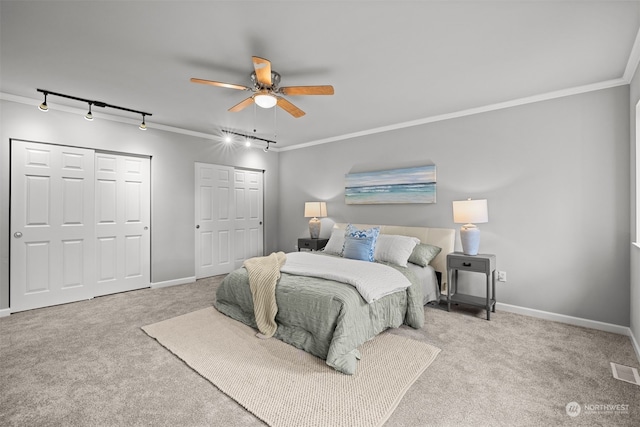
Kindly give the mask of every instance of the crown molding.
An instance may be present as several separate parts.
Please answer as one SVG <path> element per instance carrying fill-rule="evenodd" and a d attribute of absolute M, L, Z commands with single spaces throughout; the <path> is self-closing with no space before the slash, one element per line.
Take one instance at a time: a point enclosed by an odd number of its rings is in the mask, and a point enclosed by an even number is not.
<path fill-rule="evenodd" d="M 592 84 L 575 87 L 492 104 L 424 118 L 337 136 L 303 143 L 287 147 L 270 148 L 270 151 L 281 152 L 295 150 L 350 139 L 412 127 L 494 111 L 548 100 L 606 89 L 629 84 L 640 62 L 640 31 L 639 31 L 627 65 L 624 77 Z M 210 140 L 221 141 L 221 135 L 205 133 L 186 129 L 154 123 L 147 123 L 148 129 L 155 129 Z M 36 105 L 40 100 L 0 92 L 0 99 L 30 105 Z M 99 117 L 111 121 L 137 125 L 139 121 L 123 117 L 101 113 Z M 85 115 L 84 109 L 50 103 L 56 110 Z"/>
<path fill-rule="evenodd" d="M 623 77 L 623 80 L 627 81 L 627 83 L 630 83 L 637 70 L 638 66 L 640 62 L 640 28 L 637 34 L 629 56 Z"/>
<path fill-rule="evenodd" d="M 288 151 L 364 136 L 432 123 L 447 120 L 478 114 L 524 105 L 569 96 L 615 87 L 630 84 L 625 79 L 621 78 L 602 82 L 531 96 L 469 109 L 429 117 L 425 118 L 367 130 L 299 144 L 292 146 L 280 148 L 280 151 Z"/>

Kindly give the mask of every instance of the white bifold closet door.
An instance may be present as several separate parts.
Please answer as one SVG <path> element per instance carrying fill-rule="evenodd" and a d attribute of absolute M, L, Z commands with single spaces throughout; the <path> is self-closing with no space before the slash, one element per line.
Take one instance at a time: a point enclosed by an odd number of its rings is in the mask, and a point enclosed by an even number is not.
<path fill-rule="evenodd" d="M 245 259 L 263 255 L 263 171 L 246 170 L 225 166 L 201 163 L 195 163 L 195 241 L 196 277 L 200 278 L 229 273 L 236 268 L 241 267 Z"/>
<path fill-rule="evenodd" d="M 95 160 L 96 185 L 95 190 L 96 266 L 96 296 L 138 289 L 150 286 L 150 233 L 149 229 L 150 219 L 150 159 L 145 157 L 134 157 L 112 154 L 96 153 Z"/>
<path fill-rule="evenodd" d="M 148 229 L 150 216 L 150 159 L 98 153 L 94 150 L 12 140 L 11 145 L 11 230 L 10 259 L 10 309 L 14 312 L 87 299 L 104 294 L 147 287 L 150 281 L 150 233 Z"/>
<path fill-rule="evenodd" d="M 93 252 L 95 228 L 93 223 L 94 209 L 94 154 L 92 150 L 26 142 L 13 140 L 11 146 L 11 184 L 10 307 L 13 312 L 91 298 L 95 281 Z"/>

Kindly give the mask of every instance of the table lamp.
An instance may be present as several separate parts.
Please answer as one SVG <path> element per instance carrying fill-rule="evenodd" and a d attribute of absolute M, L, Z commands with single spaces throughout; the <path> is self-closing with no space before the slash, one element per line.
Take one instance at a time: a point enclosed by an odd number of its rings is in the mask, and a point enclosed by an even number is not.
<path fill-rule="evenodd" d="M 477 200 L 473 200 L 469 199 L 464 201 L 453 201 L 453 216 L 454 222 L 463 224 L 460 229 L 460 236 L 464 255 L 477 255 L 480 241 L 480 231 L 473 223 L 488 223 L 487 199 Z"/>
<path fill-rule="evenodd" d="M 312 218 L 309 222 L 309 229 L 311 238 L 315 239 L 319 238 L 321 226 L 321 222 L 317 217 L 326 217 L 327 215 L 326 202 L 305 202 L 305 209 L 304 214 L 305 218 Z"/>

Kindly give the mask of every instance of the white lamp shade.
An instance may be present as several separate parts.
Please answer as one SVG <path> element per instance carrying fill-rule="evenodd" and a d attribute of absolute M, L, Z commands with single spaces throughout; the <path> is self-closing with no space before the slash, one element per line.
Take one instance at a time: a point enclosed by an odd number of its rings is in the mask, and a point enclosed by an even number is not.
<path fill-rule="evenodd" d="M 310 218 L 317 217 L 326 217 L 327 215 L 326 202 L 305 202 L 305 206 L 304 217 Z"/>
<path fill-rule="evenodd" d="M 488 221 L 487 199 L 475 200 L 470 199 L 463 201 L 453 201 L 453 218 L 455 223 L 469 224 L 480 223 L 487 223 Z"/>

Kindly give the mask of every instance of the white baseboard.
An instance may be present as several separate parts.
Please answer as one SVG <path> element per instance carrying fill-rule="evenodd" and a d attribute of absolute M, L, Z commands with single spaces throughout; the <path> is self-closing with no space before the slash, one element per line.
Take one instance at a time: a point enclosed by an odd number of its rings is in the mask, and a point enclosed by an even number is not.
<path fill-rule="evenodd" d="M 2 317 L 6 317 L 10 315 L 11 313 L 10 307 L 6 309 L 0 309 L 0 318 Z"/>
<path fill-rule="evenodd" d="M 151 284 L 151 288 L 153 289 L 166 287 L 171 286 L 180 285 L 195 282 L 196 280 L 195 276 L 191 277 L 188 277 L 166 281 L 153 283 Z"/>
<path fill-rule="evenodd" d="M 640 346 L 633 333 L 631 329 L 629 327 L 629 336 L 631 340 L 632 344 L 639 362 L 640 362 Z"/>
<path fill-rule="evenodd" d="M 578 326 L 624 335 L 629 337 L 639 362 L 640 362 L 640 346 L 634 335 L 629 327 L 602 322 L 554 313 L 524 307 L 501 303 L 496 303 L 496 309 L 504 311 L 543 319 Z"/>
<path fill-rule="evenodd" d="M 618 325 L 592 320 L 565 315 L 513 305 L 501 303 L 498 302 L 495 309 L 543 319 L 578 326 L 615 333 L 627 336 L 630 336 L 630 329 L 625 326 Z"/>

